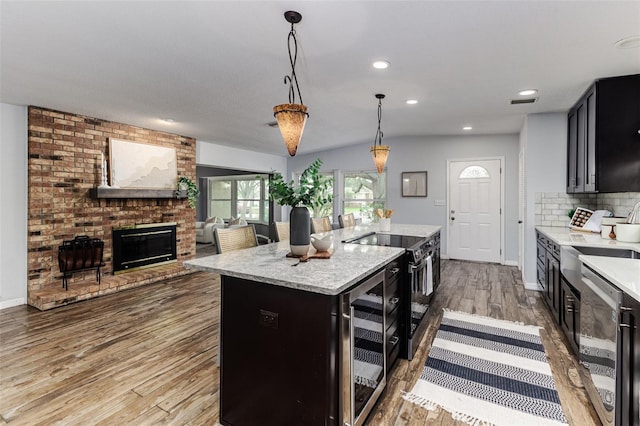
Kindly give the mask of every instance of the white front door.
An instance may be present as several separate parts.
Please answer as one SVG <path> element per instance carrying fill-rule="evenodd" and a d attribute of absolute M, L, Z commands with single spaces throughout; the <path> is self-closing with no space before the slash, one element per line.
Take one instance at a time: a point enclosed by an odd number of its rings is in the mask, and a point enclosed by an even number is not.
<path fill-rule="evenodd" d="M 481 160 L 448 161 L 449 185 L 448 257 L 454 259 L 501 263 L 502 259 L 502 222 L 501 217 L 502 193 L 502 159 L 483 159 Z"/>

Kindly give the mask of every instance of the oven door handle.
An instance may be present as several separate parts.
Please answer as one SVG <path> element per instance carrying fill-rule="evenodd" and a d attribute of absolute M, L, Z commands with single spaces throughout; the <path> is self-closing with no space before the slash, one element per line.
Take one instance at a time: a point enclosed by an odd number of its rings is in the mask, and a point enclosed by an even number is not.
<path fill-rule="evenodd" d="M 408 269 L 409 273 L 413 273 L 417 271 L 421 270 L 425 268 L 427 264 L 427 262 L 426 258 L 416 264 L 409 264 L 409 265 Z"/>

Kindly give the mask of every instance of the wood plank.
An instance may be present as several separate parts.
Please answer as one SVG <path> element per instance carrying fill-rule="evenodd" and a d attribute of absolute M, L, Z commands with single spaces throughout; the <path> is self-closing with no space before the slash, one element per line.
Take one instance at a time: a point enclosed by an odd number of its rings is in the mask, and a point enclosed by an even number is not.
<path fill-rule="evenodd" d="M 220 276 L 200 272 L 161 283 L 137 288 L 44 312 L 25 306 L 0 310 L 0 424 L 32 424 L 60 422 L 66 424 L 160 424 L 213 425 L 219 421 L 219 371 L 214 362 L 218 349 Z M 442 264 L 442 282 L 427 314 L 428 328 L 412 361 L 399 360 L 388 378 L 388 385 L 365 425 L 463 425 L 442 409 L 430 411 L 401 399 L 402 392 L 408 392 L 419 378 L 440 322 L 443 308 L 544 326 L 541 334 L 566 416 L 572 425 L 598 424 L 596 414 L 588 400 L 573 357 L 562 332 L 553 322 L 543 301 L 537 292 L 525 290 L 517 268 L 491 264 L 445 260 Z"/>

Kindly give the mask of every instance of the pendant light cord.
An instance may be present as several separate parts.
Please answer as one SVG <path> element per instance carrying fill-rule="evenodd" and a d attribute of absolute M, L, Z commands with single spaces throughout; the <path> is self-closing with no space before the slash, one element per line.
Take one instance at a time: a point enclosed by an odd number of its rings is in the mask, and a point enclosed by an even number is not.
<path fill-rule="evenodd" d="M 377 146 L 381 146 L 382 144 L 383 133 L 380 128 L 381 122 L 382 113 L 381 104 L 381 99 L 379 99 L 378 110 L 378 125 L 375 138 L 374 139 L 374 146 L 379 145 Z"/>
<path fill-rule="evenodd" d="M 284 78 L 284 83 L 289 85 L 289 104 L 295 104 L 295 92 L 293 86 L 293 82 L 295 82 L 295 87 L 297 91 L 300 104 L 304 104 L 301 95 L 295 70 L 295 64 L 296 66 L 298 52 L 297 41 L 295 34 L 294 24 L 291 22 L 291 29 L 289 33 L 287 42 L 288 46 L 288 51 L 291 67 L 291 75 L 286 75 Z M 293 39 L 293 56 L 292 53 L 291 45 Z"/>

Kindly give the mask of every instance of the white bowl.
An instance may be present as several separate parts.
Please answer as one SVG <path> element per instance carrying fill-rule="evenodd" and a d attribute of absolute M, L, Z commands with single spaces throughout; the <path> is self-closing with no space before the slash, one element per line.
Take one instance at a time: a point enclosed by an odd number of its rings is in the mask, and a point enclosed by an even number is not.
<path fill-rule="evenodd" d="M 314 248 L 319 252 L 324 252 L 328 250 L 331 246 L 333 241 L 333 236 L 334 235 L 331 234 L 327 235 L 323 238 L 318 238 L 312 235 L 310 238 L 311 238 L 311 242 Z"/>
<path fill-rule="evenodd" d="M 618 223 L 615 227 L 616 240 L 626 242 L 636 243 L 640 242 L 640 224 L 636 224 Z"/>

